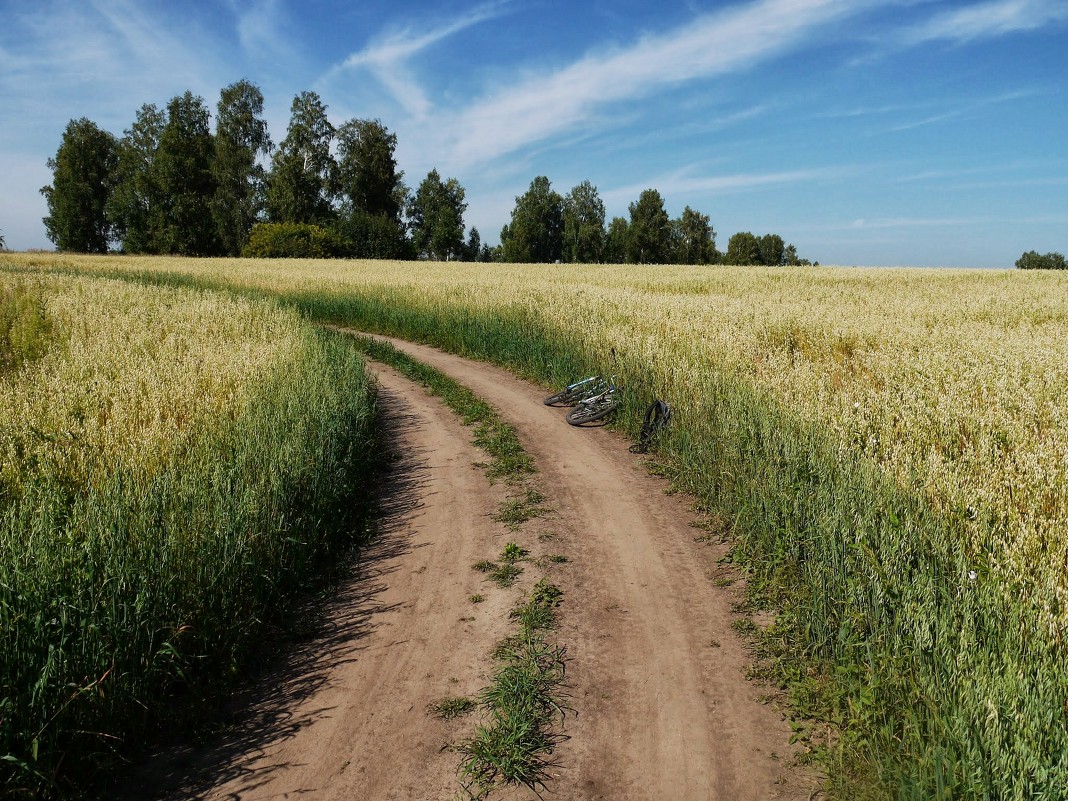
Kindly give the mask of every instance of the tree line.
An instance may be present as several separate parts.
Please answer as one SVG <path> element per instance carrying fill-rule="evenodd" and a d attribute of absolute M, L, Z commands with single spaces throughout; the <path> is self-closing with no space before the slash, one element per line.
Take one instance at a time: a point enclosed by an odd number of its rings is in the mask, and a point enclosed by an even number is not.
<path fill-rule="evenodd" d="M 774 233 L 759 237 L 749 232 L 740 232 L 730 238 L 726 253 L 721 253 L 716 246 L 716 235 L 709 216 L 687 206 L 677 218 L 671 219 L 665 208 L 664 200 L 656 189 L 647 189 L 628 207 L 629 217 L 616 216 L 606 223 L 605 208 L 596 187 L 585 180 L 563 196 L 553 190 L 548 177 L 538 176 L 532 182 L 527 192 L 516 198 L 510 222 L 502 228 L 499 246 L 484 253 L 485 260 L 512 262 L 538 262 L 680 264 L 797 265 L 811 263 L 798 257 L 796 249 Z"/>
<path fill-rule="evenodd" d="M 1033 250 L 1022 253 L 1020 258 L 1016 260 L 1015 267 L 1019 269 L 1054 269 L 1063 270 L 1068 269 L 1068 262 L 1062 254 L 1056 251 L 1047 253 L 1043 255 Z"/>
<path fill-rule="evenodd" d="M 404 182 L 395 159 L 397 139 L 378 119 L 351 119 L 335 128 L 319 95 L 309 91 L 294 96 L 286 137 L 275 147 L 263 118 L 263 94 L 257 86 L 243 79 L 223 89 L 216 107 L 214 132 L 205 100 L 187 91 L 161 109 L 152 103 L 141 106 L 131 127 L 118 138 L 86 118 L 69 121 L 54 159 L 48 159 L 54 182 L 41 190 L 47 201 L 46 233 L 60 251 L 103 253 L 114 247 L 126 253 L 201 256 L 291 256 L 527 262 L 738 264 L 809 264 L 777 234 L 736 233 L 721 254 L 709 216 L 687 206 L 678 218 L 670 219 L 659 191 L 647 188 L 629 208 L 629 217 L 616 217 L 606 223 L 605 208 L 596 187 L 586 180 L 561 197 L 545 176 L 537 176 L 517 202 L 495 248 L 482 243 L 477 227 L 465 233 L 466 192 L 458 180 L 431 170 L 413 192 Z"/>
<path fill-rule="evenodd" d="M 407 231 L 401 214 L 408 195 L 394 157 L 396 138 L 377 120 L 351 119 L 335 129 L 318 94 L 306 91 L 294 97 L 286 138 L 275 148 L 263 116 L 263 92 L 244 79 L 221 90 L 213 131 L 205 100 L 188 92 L 173 98 L 163 110 L 152 104 L 142 105 L 131 127 L 119 139 L 86 118 L 69 122 L 55 157 L 49 160 L 54 182 L 42 189 L 50 213 L 43 219 L 49 239 L 62 251 L 104 253 L 114 244 L 124 252 L 197 256 L 242 255 L 256 226 L 265 223 L 327 230 L 332 255 L 399 257 L 407 255 Z"/>

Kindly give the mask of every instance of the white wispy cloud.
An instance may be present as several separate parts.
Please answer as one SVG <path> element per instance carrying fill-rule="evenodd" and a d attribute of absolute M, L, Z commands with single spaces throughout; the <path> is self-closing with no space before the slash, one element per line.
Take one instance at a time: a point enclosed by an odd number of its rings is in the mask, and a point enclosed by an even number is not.
<path fill-rule="evenodd" d="M 762 0 L 698 17 L 687 24 L 667 33 L 647 36 L 628 47 L 589 55 L 557 71 L 526 76 L 517 82 L 502 86 L 460 111 L 448 126 L 454 138 L 447 156 L 458 170 L 491 160 L 589 123 L 607 105 L 640 98 L 696 78 L 708 78 L 741 70 L 795 48 L 825 26 L 869 8 L 870 3 L 839 0 Z"/>
<path fill-rule="evenodd" d="M 893 178 L 892 182 L 897 184 L 908 183 L 918 183 L 932 181 L 944 184 L 948 181 L 966 177 L 971 178 L 978 176 L 995 174 L 1009 170 L 1017 170 L 1021 168 L 1020 163 L 1006 163 L 1004 164 L 975 166 L 963 168 L 937 168 L 902 174 Z"/>
<path fill-rule="evenodd" d="M 991 219 L 984 217 L 949 217 L 941 218 L 919 217 L 884 217 L 874 219 L 858 218 L 840 226 L 832 226 L 832 228 L 856 230 L 932 227 L 955 227 L 985 224 L 989 223 Z"/>
<path fill-rule="evenodd" d="M 21 130 L 48 125 L 57 143 L 63 124 L 56 121 L 86 115 L 117 133 L 132 119 L 136 109 L 144 102 L 162 102 L 188 88 L 206 97 L 218 89 L 214 76 L 220 69 L 216 43 L 199 34 L 193 21 L 186 27 L 188 35 L 177 33 L 172 21 L 127 0 L 87 3 L 64 0 L 36 6 L 13 19 L 13 33 L 5 44 L 4 66 L 0 71 L 0 94 L 7 109 L 18 109 Z M 20 133 L 5 126 L 0 136 Z"/>
<path fill-rule="evenodd" d="M 928 217 L 892 217 L 856 218 L 852 220 L 835 223 L 797 226 L 798 230 L 828 233 L 866 232 L 885 231 L 901 229 L 921 229 L 940 228 L 945 229 L 1002 227 L 1009 226 L 1020 228 L 1037 225 L 1052 225 L 1068 223 L 1068 213 L 1049 213 L 1047 214 L 1008 216 L 983 215 Z"/>
<path fill-rule="evenodd" d="M 246 56 L 251 60 L 277 66 L 279 61 L 288 63 L 298 60 L 292 37 L 287 35 L 285 28 L 288 22 L 288 16 L 280 0 L 256 0 L 250 3 L 240 3 L 235 0 L 230 0 L 231 9 L 236 21 L 235 26 L 238 40 Z"/>
<path fill-rule="evenodd" d="M 1050 24 L 1068 20 L 1068 3 L 1064 0 L 992 0 L 964 7 L 940 12 L 924 22 L 905 31 L 902 38 L 906 44 L 918 44 L 930 41 L 941 40 L 964 42 L 1019 32 L 1035 30 Z"/>
<path fill-rule="evenodd" d="M 479 6 L 454 19 L 427 30 L 418 31 L 410 27 L 388 32 L 328 71 L 323 80 L 330 80 L 346 72 L 365 69 L 375 76 L 406 112 L 415 117 L 424 117 L 433 106 L 422 86 L 408 66 L 408 61 L 431 46 L 468 28 L 501 15 L 508 3 L 504 0 Z"/>
<path fill-rule="evenodd" d="M 1040 96 L 1043 92 L 1035 88 L 1028 88 L 984 97 L 968 99 L 954 107 L 945 108 L 947 104 L 944 100 L 940 105 L 944 108 L 941 112 L 916 119 L 904 121 L 887 129 L 891 133 L 909 130 L 958 118 L 965 117 L 989 106 L 1011 103 Z"/>
<path fill-rule="evenodd" d="M 692 175 L 687 169 L 650 177 L 647 181 L 613 188 L 603 193 L 606 202 L 615 203 L 635 200 L 644 189 L 655 188 L 663 195 L 678 196 L 710 196 L 744 191 L 776 185 L 785 185 L 802 183 L 809 184 L 819 181 L 840 178 L 854 171 L 851 167 L 832 167 L 757 173 L 744 173 L 721 175 Z"/>
<path fill-rule="evenodd" d="M 914 103 L 895 103 L 876 106 L 865 105 L 853 106 L 848 108 L 832 109 L 817 112 L 812 114 L 813 119 L 853 119 L 872 116 L 899 115 L 904 112 L 906 113 L 944 107 L 944 103 L 940 98 L 938 101 L 930 100 Z"/>
<path fill-rule="evenodd" d="M 137 80 L 172 85 L 178 75 L 188 88 L 201 93 L 214 84 L 214 76 L 219 70 L 219 59 L 212 56 L 212 48 L 203 46 L 206 38 L 191 21 L 179 29 L 172 20 L 160 15 L 151 13 L 140 4 L 127 0 L 92 0 L 92 7 L 118 37 L 111 49 L 113 59 L 127 69 L 134 67 Z"/>
<path fill-rule="evenodd" d="M 770 114 L 777 108 L 774 104 L 762 103 L 757 105 L 734 111 L 722 112 L 714 109 L 701 114 L 696 121 L 683 122 L 666 130 L 660 129 L 638 133 L 612 134 L 612 141 L 606 142 L 604 146 L 616 150 L 634 150 L 663 144 L 668 141 L 690 139 L 724 131 Z M 632 112 L 630 116 L 632 121 L 640 119 L 640 115 Z"/>
<path fill-rule="evenodd" d="M 1037 188 L 1068 185 L 1068 177 L 1065 173 L 1068 162 L 1062 159 L 1020 159 L 1009 161 L 1002 161 L 974 166 L 941 167 L 913 172 L 905 172 L 890 180 L 890 184 L 918 184 L 929 183 L 936 184 L 939 192 L 969 192 L 1032 187 Z M 883 172 L 889 174 L 895 171 L 885 164 Z"/>

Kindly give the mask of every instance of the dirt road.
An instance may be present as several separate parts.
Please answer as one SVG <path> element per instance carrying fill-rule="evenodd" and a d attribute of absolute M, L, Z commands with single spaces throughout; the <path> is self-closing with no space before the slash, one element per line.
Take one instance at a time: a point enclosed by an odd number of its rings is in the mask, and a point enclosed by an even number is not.
<path fill-rule="evenodd" d="M 472 388 L 514 425 L 540 471 L 538 483 L 556 513 L 527 524 L 526 538 L 543 552 L 567 555 L 568 562 L 552 565 L 553 579 L 565 592 L 558 639 L 569 648 L 570 713 L 547 797 L 562 799 L 808 799 L 818 783 L 792 766 L 788 726 L 760 688 L 743 677 L 750 658 L 731 625 L 740 591 L 717 583 L 719 548 L 698 541 L 687 499 L 665 495 L 666 483 L 649 475 L 622 438 L 602 429 L 576 429 L 565 424 L 562 411 L 541 404 L 542 390 L 502 370 L 393 339 L 394 345 Z M 492 643 L 510 631 L 507 613 L 517 595 L 488 587 L 471 564 L 497 555 L 511 534 L 491 518 L 507 490 L 491 486 L 474 464 L 482 456 L 469 444 L 470 432 L 438 401 L 387 368 L 377 367 L 389 428 L 399 453 L 384 530 L 352 582 L 331 607 L 327 633 L 297 653 L 272 692 L 257 700 L 240 735 L 208 757 L 195 759 L 200 770 L 173 783 L 170 798 L 253 799 L 455 799 L 458 756 L 440 747 L 471 732 L 473 718 L 443 721 L 427 714 L 426 707 L 444 697 L 473 694 L 487 683 Z M 501 798 L 534 798 L 522 788 L 501 794 Z M 485 593 L 485 603 L 470 603 L 476 593 Z"/>
<path fill-rule="evenodd" d="M 666 482 L 649 475 L 624 439 L 605 430 L 572 428 L 563 421 L 563 411 L 542 405 L 544 391 L 495 367 L 392 339 L 396 347 L 462 382 L 490 403 L 514 426 L 540 469 L 540 485 L 559 515 L 545 524 L 558 528 L 558 548 L 572 559 L 558 581 L 567 599 L 560 636 L 573 658 L 569 670 L 576 716 L 567 723 L 570 739 L 560 753 L 562 768 L 552 791 L 561 799 L 747 799 L 808 798 L 818 783 L 789 767 L 793 755 L 787 723 L 766 699 L 767 689 L 744 679 L 750 659 L 743 642 L 731 626 L 740 591 L 718 586 L 714 579 L 723 550 L 698 541 L 687 499 L 665 494 Z"/>

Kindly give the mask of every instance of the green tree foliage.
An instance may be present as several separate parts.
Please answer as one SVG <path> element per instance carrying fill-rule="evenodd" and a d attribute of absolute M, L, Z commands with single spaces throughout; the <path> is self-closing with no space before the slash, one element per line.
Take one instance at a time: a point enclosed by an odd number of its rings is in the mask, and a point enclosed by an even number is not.
<path fill-rule="evenodd" d="M 337 244 L 332 231 L 317 225 L 301 223 L 257 223 L 251 230 L 248 241 L 242 253 L 244 257 L 259 258 L 330 258 L 336 256 Z"/>
<path fill-rule="evenodd" d="M 588 181 L 584 181 L 569 192 L 563 200 L 563 261 L 575 263 L 598 263 L 604 259 L 605 243 L 605 208 L 597 189 Z"/>
<path fill-rule="evenodd" d="M 291 107 L 291 117 L 286 136 L 273 156 L 272 167 L 267 180 L 267 212 L 271 221 L 322 224 L 328 224 L 334 215 L 328 194 L 335 163 L 329 151 L 335 132 L 326 115 L 326 107 L 315 92 L 302 92 L 294 98 Z"/>
<path fill-rule="evenodd" d="M 1015 263 L 1015 267 L 1019 269 L 1057 269 L 1061 270 L 1068 269 L 1068 265 L 1064 256 L 1058 252 L 1052 252 L 1042 255 L 1033 250 L 1023 253 Z"/>
<path fill-rule="evenodd" d="M 551 188 L 550 180 L 544 176 L 538 176 L 532 182 L 527 192 L 516 198 L 516 204 L 512 212 L 511 223 L 502 228 L 501 237 L 502 254 L 504 261 L 516 263 L 551 263 L 562 259 L 563 243 L 563 198 Z"/>
<path fill-rule="evenodd" d="M 410 257 L 410 248 L 401 219 L 407 193 L 395 160 L 396 137 L 378 120 L 352 119 L 336 130 L 337 160 L 331 177 L 330 190 L 339 203 L 338 218 L 332 227 L 336 234 L 341 255 L 358 258 L 400 259 Z"/>
<path fill-rule="evenodd" d="M 762 265 L 761 240 L 750 232 L 740 232 L 735 234 L 729 239 L 727 252 L 724 256 L 724 263 L 730 265 Z"/>
<path fill-rule="evenodd" d="M 217 187 L 213 173 L 214 144 L 210 129 L 210 116 L 202 98 L 188 91 L 170 100 L 167 110 L 167 121 L 160 135 L 159 145 L 152 167 L 160 193 L 160 201 L 152 211 L 150 222 L 156 252 L 184 255 L 214 255 L 219 251 L 211 205 Z"/>
<path fill-rule="evenodd" d="M 781 236 L 774 234 L 768 234 L 760 238 L 759 249 L 760 247 L 760 263 L 769 266 L 780 266 L 786 263 L 785 251 L 786 247 L 785 243 Z"/>
<path fill-rule="evenodd" d="M 625 217 L 614 217 L 607 228 L 605 240 L 604 263 L 623 264 L 627 257 L 627 245 L 629 233 L 629 225 Z"/>
<path fill-rule="evenodd" d="M 637 202 L 629 204 L 630 217 L 627 241 L 627 261 L 634 263 L 646 263 L 661 264 L 671 261 L 671 228 L 670 219 L 664 207 L 663 199 L 656 189 L 647 189 L 642 192 Z"/>
<path fill-rule="evenodd" d="M 396 220 L 383 215 L 350 210 L 341 212 L 338 218 L 328 226 L 335 240 L 336 255 L 347 258 L 381 259 L 396 260 L 413 258 L 411 243 L 406 237 L 404 227 Z"/>
<path fill-rule="evenodd" d="M 784 260 L 783 264 L 787 266 L 813 266 L 812 262 L 806 259 L 802 259 L 798 257 L 797 250 L 793 244 L 789 244 L 785 246 L 784 255 Z M 816 261 L 815 266 L 820 265 Z"/>
<path fill-rule="evenodd" d="M 472 227 L 469 232 L 467 243 L 464 250 L 464 261 L 476 262 L 482 260 L 483 250 L 480 233 L 476 227 Z"/>
<path fill-rule="evenodd" d="M 60 251 L 95 253 L 107 253 L 112 228 L 107 219 L 106 208 L 115 179 L 117 162 L 117 144 L 113 135 L 98 128 L 95 122 L 82 118 L 68 122 L 55 158 L 48 159 L 48 165 L 53 171 L 53 183 L 41 189 L 47 203 L 49 215 L 43 219 L 47 235 Z"/>
<path fill-rule="evenodd" d="M 214 159 L 212 169 L 216 186 L 211 208 L 221 252 L 226 255 L 239 255 L 247 242 L 251 228 L 259 220 L 264 208 L 265 171 L 257 157 L 269 155 L 273 147 L 263 115 L 264 101 L 261 89 L 246 80 L 241 80 L 223 89 L 217 107 Z"/>
<path fill-rule="evenodd" d="M 681 215 L 671 223 L 671 239 L 672 261 L 681 264 L 711 264 L 717 262 L 720 256 L 715 246 L 715 233 L 710 222 L 710 217 L 686 206 Z"/>
<path fill-rule="evenodd" d="M 139 110 L 131 128 L 126 131 L 118 146 L 115 185 L 107 205 L 107 215 L 112 226 L 113 235 L 121 244 L 122 250 L 128 253 L 153 253 L 158 251 L 151 221 L 158 218 L 157 208 L 163 201 L 154 166 L 159 143 L 166 120 L 164 113 L 153 104 L 145 104 Z"/>
<path fill-rule="evenodd" d="M 431 170 L 419 186 L 408 207 L 408 214 L 413 247 L 417 255 L 436 260 L 445 260 L 463 258 L 465 249 L 463 216 L 467 208 L 464 189 L 454 177 L 442 182 L 438 170 Z"/>
<path fill-rule="evenodd" d="M 738 232 L 729 240 L 727 253 L 723 256 L 723 263 L 731 265 L 802 266 L 812 264 L 808 260 L 798 258 L 796 247 L 791 244 L 785 244 L 781 236 L 772 233 L 759 238 L 750 232 Z"/>
<path fill-rule="evenodd" d="M 403 207 L 406 191 L 402 183 L 403 172 L 398 172 L 395 157 L 397 138 L 378 120 L 366 120 L 352 119 L 337 129 L 337 163 L 332 182 L 333 191 L 345 208 L 398 220 Z"/>

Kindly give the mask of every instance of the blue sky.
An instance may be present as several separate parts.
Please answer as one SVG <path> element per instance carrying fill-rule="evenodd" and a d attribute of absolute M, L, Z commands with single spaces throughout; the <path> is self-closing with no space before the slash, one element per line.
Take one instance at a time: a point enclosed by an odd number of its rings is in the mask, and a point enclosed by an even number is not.
<path fill-rule="evenodd" d="M 804 256 L 827 264 L 1009 267 L 1024 250 L 1068 252 L 1068 0 L 766 0 L 729 2 L 650 0 L 510 0 L 441 2 L 288 0 L 0 0 L 0 228 L 10 248 L 50 247 L 41 220 L 47 210 L 37 190 L 52 179 L 45 161 L 56 152 L 66 121 L 84 116 L 120 136 L 142 103 L 165 103 L 189 88 L 214 109 L 221 87 L 245 77 L 262 87 L 272 139 L 284 138 L 291 99 L 302 90 L 319 92 L 335 125 L 353 117 L 377 117 L 399 137 L 397 160 L 413 188 L 433 168 L 467 188 L 468 222 L 494 243 L 515 202 L 535 175 L 547 175 L 561 195 L 586 178 L 598 186 L 610 216 L 623 215 L 645 187 L 659 189 L 673 217 L 688 205 L 710 215 L 721 250 L 734 232 L 779 233 Z"/>

